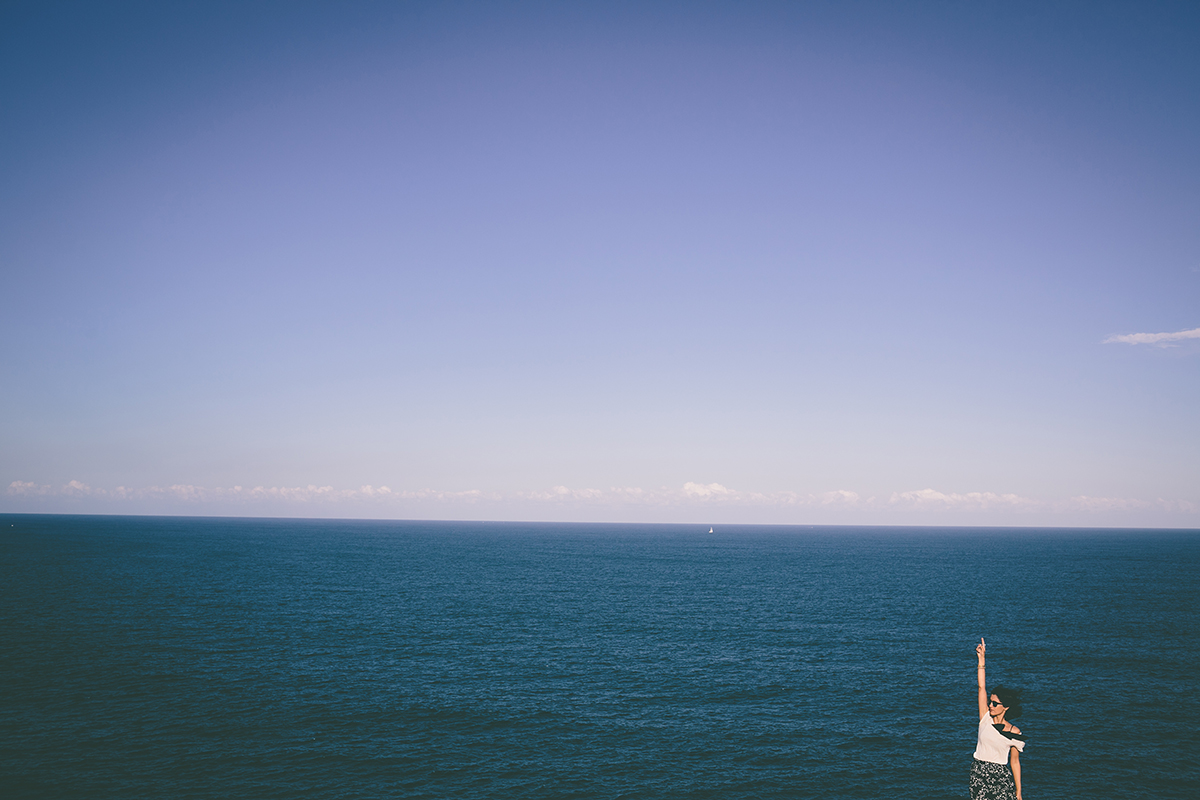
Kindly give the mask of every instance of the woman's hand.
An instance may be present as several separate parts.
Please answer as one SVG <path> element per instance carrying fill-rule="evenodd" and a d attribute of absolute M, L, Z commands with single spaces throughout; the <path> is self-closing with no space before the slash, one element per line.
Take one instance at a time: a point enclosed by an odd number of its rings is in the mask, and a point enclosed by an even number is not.
<path fill-rule="evenodd" d="M 978 660 L 977 673 L 977 684 L 978 688 L 977 699 L 977 708 L 980 720 L 989 712 L 988 699 L 986 691 L 985 656 L 986 644 L 982 636 L 980 642 L 976 647 L 976 652 Z"/>

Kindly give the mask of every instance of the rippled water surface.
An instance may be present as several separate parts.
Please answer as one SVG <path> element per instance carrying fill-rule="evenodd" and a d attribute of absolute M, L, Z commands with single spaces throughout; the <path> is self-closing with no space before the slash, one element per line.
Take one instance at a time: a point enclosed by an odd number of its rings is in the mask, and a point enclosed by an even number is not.
<path fill-rule="evenodd" d="M 1192 798 L 1200 781 L 1197 691 L 1200 536 L 1197 532 L 804 528 L 651 526 L 0 516 L 0 780 L 10 798 L 252 797 L 597 798 L 964 798 L 976 727 L 973 642 L 986 635 L 992 679 L 1025 688 L 1025 798 Z"/>

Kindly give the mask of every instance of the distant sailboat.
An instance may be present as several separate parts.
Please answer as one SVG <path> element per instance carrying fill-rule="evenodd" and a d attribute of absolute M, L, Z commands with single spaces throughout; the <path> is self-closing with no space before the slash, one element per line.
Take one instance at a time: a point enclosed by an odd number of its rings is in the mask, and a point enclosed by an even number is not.
<path fill-rule="evenodd" d="M 709 533 L 712 534 L 714 532 L 712 527 L 710 525 L 710 528 Z"/>

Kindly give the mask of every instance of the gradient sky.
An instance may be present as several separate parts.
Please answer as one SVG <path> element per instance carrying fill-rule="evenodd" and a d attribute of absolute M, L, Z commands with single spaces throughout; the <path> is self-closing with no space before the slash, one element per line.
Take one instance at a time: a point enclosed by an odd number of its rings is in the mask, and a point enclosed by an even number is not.
<path fill-rule="evenodd" d="M 6 3 L 0 13 L 0 266 L 3 290 L 0 421 L 0 511 L 877 524 L 1200 525 L 1200 8 L 1193 3 L 35 3 Z"/>

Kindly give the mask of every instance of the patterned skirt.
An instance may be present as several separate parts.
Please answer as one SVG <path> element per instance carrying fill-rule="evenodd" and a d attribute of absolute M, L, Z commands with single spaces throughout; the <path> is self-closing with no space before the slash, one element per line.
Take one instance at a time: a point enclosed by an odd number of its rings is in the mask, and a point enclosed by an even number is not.
<path fill-rule="evenodd" d="M 1015 784 L 1011 768 L 1006 764 L 998 764 L 974 759 L 970 775 L 969 784 L 971 800 L 1015 800 L 1016 796 Z"/>

